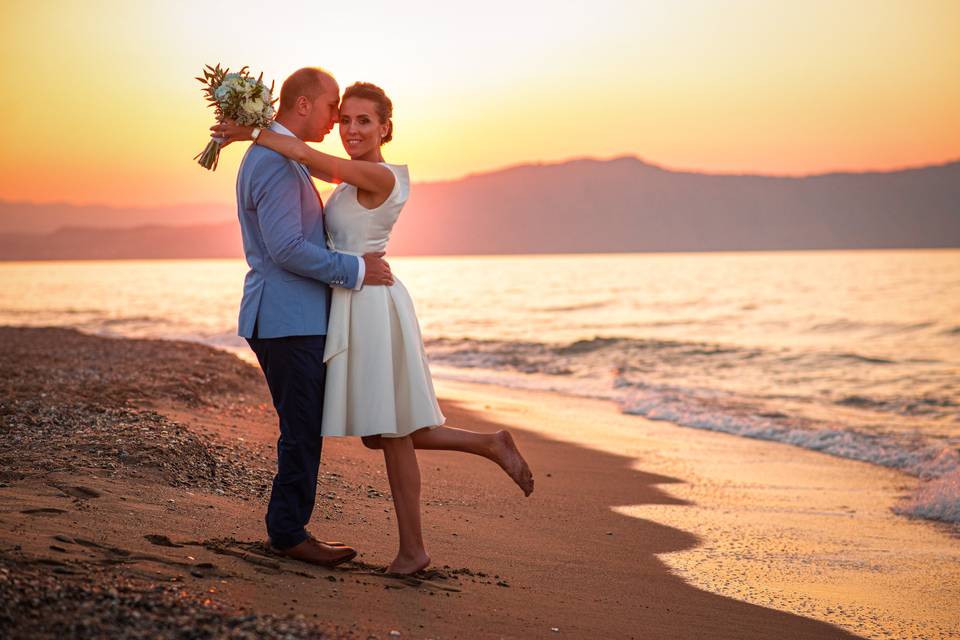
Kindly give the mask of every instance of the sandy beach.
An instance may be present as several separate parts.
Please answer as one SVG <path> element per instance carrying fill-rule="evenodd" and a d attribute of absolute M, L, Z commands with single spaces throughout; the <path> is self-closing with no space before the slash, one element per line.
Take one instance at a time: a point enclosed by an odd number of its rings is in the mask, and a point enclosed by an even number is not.
<path fill-rule="evenodd" d="M 330 570 L 278 558 L 265 547 L 262 520 L 274 462 L 276 419 L 260 372 L 232 355 L 193 343 L 98 338 L 63 329 L 25 329 L 0 329 L 0 636 L 14 638 L 122 637 L 411 638 L 960 638 L 960 540 L 956 529 L 896 516 L 891 509 L 916 481 L 898 472 L 779 444 L 690 429 L 621 414 L 612 403 L 463 383 L 437 382 L 449 424 L 486 431 L 509 428 L 536 473 L 537 490 L 529 499 L 491 462 L 454 453 L 420 452 L 426 544 L 435 564 L 417 578 L 399 579 L 382 574 L 395 550 L 395 522 L 381 456 L 352 439 L 327 440 L 311 531 L 321 539 L 346 541 L 361 550 L 357 561 Z"/>

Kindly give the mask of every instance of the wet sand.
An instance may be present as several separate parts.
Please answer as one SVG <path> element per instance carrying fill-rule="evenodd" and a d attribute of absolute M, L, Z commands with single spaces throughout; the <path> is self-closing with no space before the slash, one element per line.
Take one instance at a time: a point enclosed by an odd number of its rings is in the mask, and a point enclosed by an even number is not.
<path fill-rule="evenodd" d="M 441 383 L 439 392 L 489 419 L 630 460 L 634 469 L 666 477 L 660 488 L 673 500 L 625 501 L 609 507 L 618 514 L 673 528 L 697 538 L 693 544 L 657 556 L 678 575 L 699 588 L 738 599 L 831 622 L 858 635 L 871 638 L 960 638 L 960 530 L 956 526 L 908 519 L 891 512 L 901 496 L 911 495 L 916 479 L 896 471 L 768 441 L 753 440 L 620 414 L 612 403 L 570 398 L 555 394 L 498 389 L 494 395 L 489 387 L 459 383 Z"/>
<path fill-rule="evenodd" d="M 66 330 L 0 328 L 0 635 L 7 637 L 86 637 L 124 633 L 131 637 L 182 637 L 193 628 L 221 637 L 338 637 L 497 638 L 501 637 L 726 638 L 950 637 L 959 633 L 950 604 L 957 601 L 959 541 L 947 530 L 890 515 L 889 506 L 909 480 L 892 472 L 771 443 L 744 440 L 621 415 L 608 403 L 454 383 L 438 384 L 450 424 L 486 431 L 509 428 L 534 469 L 538 487 L 529 499 L 491 462 L 454 453 L 420 451 L 426 541 L 435 565 L 416 579 L 394 579 L 381 573 L 395 551 L 395 525 L 382 458 L 351 438 L 326 441 L 311 532 L 323 539 L 345 540 L 362 551 L 356 562 L 330 570 L 278 558 L 265 549 L 262 523 L 276 435 L 275 416 L 259 371 L 225 353 L 187 343 L 97 338 Z"/>

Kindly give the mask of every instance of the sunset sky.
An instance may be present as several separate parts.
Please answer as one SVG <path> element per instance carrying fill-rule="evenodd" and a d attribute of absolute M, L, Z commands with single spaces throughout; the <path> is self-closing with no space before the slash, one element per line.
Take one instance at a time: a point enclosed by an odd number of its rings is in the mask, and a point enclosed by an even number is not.
<path fill-rule="evenodd" d="M 387 1 L 286 3 L 287 9 L 269 9 L 266 2 L 190 2 L 5 0 L 0 11 L 0 40 L 6 89 L 0 107 L 0 200 L 141 205 L 233 201 L 235 173 L 243 148 L 227 148 L 217 172 L 210 175 L 191 160 L 205 145 L 211 117 L 195 78 L 205 63 L 250 67 L 279 82 L 299 66 L 321 65 L 333 70 L 343 87 L 358 79 L 383 85 L 395 102 L 395 140 L 384 149 L 388 161 L 407 163 L 415 180 L 442 180 L 524 162 L 633 154 L 667 167 L 724 172 L 803 174 L 834 170 L 885 169 L 960 159 L 960 1 L 905 0 L 612 2 L 608 1 L 440 3 Z M 336 130 L 321 148 L 342 155 Z"/>

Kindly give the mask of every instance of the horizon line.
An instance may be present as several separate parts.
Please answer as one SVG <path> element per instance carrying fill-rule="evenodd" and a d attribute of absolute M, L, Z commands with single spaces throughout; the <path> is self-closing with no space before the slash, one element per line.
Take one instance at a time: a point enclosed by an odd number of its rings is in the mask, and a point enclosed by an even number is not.
<path fill-rule="evenodd" d="M 558 166 L 580 162 L 612 163 L 617 161 L 632 160 L 652 168 L 671 173 L 717 177 L 751 177 L 777 179 L 802 179 L 841 175 L 868 175 L 887 174 L 935 168 L 960 163 L 960 156 L 950 159 L 924 164 L 902 165 L 891 168 L 849 169 L 835 169 L 810 173 L 760 173 L 736 171 L 720 172 L 674 167 L 650 161 L 636 154 L 628 153 L 606 157 L 585 155 L 575 156 L 553 161 L 531 161 L 512 164 L 492 169 L 464 174 L 456 178 L 418 181 L 412 184 L 434 185 L 451 183 L 498 174 L 517 169 Z M 0 195 L 0 205 L 13 204 L 44 206 L 99 207 L 117 209 L 148 209 L 195 206 L 233 206 L 232 201 L 188 201 L 149 205 L 108 204 L 101 201 L 89 202 L 74 202 L 63 200 L 37 201 L 27 200 L 9 200 Z"/>

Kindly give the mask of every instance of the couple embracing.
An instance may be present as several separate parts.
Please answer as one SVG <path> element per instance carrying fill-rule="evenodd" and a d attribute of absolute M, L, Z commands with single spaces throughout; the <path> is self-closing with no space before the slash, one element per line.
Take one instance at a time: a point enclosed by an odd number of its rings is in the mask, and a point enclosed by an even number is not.
<path fill-rule="evenodd" d="M 237 201 L 245 255 L 248 265 L 239 317 L 239 334 L 248 340 L 265 376 L 279 418 L 278 463 L 266 516 L 267 530 L 273 550 L 295 559 L 331 566 L 353 559 L 357 551 L 344 544 L 317 540 L 306 529 L 314 507 L 323 437 L 358 436 L 368 448 L 383 450 L 399 531 L 399 550 L 387 571 L 411 575 L 431 563 L 423 542 L 420 512 L 420 475 L 415 449 L 449 450 L 480 455 L 497 463 L 527 496 L 533 491 L 533 475 L 508 432 L 480 433 L 447 426 L 438 405 L 411 296 L 383 260 L 390 234 L 409 195 L 410 182 L 406 165 L 384 163 L 381 147 L 393 137 L 392 104 L 381 88 L 369 83 L 354 83 L 341 96 L 334 76 L 319 68 L 302 68 L 282 84 L 277 119 L 265 130 L 225 122 L 211 128 L 225 143 L 252 139 L 237 176 Z M 321 141 L 336 123 L 349 160 L 319 152 L 305 143 Z M 310 176 L 338 184 L 324 207 Z"/>

